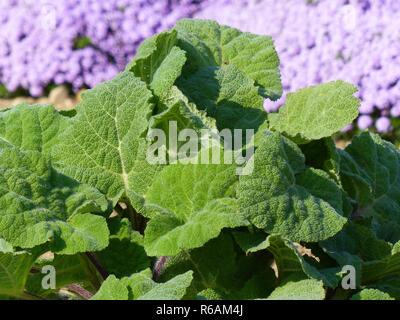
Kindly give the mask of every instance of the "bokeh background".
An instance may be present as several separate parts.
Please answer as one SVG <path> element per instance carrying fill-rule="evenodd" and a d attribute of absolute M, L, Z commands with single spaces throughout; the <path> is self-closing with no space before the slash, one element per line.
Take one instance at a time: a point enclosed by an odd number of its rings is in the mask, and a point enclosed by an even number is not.
<path fill-rule="evenodd" d="M 75 0 L 0 0 L 0 107 L 10 106 L 24 100 L 42 103 L 50 102 L 61 108 L 70 108 L 79 102 L 79 92 L 112 78 L 121 71 L 134 55 L 143 39 L 171 27 L 181 18 L 188 17 L 212 19 L 245 31 L 272 36 L 281 60 L 281 68 L 284 96 L 277 102 L 265 101 L 266 112 L 276 111 L 285 101 L 285 94 L 310 85 L 340 79 L 350 82 L 359 87 L 358 97 L 362 100 L 359 118 L 340 135 L 346 139 L 361 130 L 369 129 L 379 132 L 386 138 L 399 145 L 400 139 L 400 0 Z"/>

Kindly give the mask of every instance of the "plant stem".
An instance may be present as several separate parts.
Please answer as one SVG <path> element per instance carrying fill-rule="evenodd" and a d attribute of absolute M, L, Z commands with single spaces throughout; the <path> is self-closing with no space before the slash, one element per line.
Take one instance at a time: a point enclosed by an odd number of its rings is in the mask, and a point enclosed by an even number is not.
<path fill-rule="evenodd" d="M 95 267 L 104 280 L 108 277 L 109 274 L 92 253 L 88 252 L 85 253 L 85 254 Z"/>
<path fill-rule="evenodd" d="M 165 256 L 161 257 L 156 263 L 153 271 L 153 275 L 152 279 L 155 281 L 158 277 L 163 267 L 167 260 L 167 257 Z"/>
<path fill-rule="evenodd" d="M 84 288 L 77 284 L 71 284 L 67 286 L 67 288 L 75 293 L 79 294 L 79 295 L 88 300 L 93 297 L 93 293 L 90 292 Z"/>

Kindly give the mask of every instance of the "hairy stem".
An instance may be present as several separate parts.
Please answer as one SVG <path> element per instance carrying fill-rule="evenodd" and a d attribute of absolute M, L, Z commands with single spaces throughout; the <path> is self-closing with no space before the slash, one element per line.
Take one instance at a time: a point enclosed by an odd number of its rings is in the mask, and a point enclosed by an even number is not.
<path fill-rule="evenodd" d="M 153 271 L 153 275 L 152 278 L 154 281 L 157 280 L 158 277 L 163 267 L 166 262 L 168 257 L 164 256 L 163 255 L 156 263 Z"/>
<path fill-rule="evenodd" d="M 77 284 L 71 284 L 67 286 L 68 289 L 73 292 L 78 294 L 84 298 L 88 300 L 93 297 L 93 293 L 90 292 L 84 288 Z"/>

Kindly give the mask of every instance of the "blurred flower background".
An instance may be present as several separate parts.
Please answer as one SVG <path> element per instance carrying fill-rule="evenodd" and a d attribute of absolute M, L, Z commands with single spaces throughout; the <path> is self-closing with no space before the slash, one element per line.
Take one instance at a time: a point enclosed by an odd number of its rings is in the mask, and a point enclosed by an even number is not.
<path fill-rule="evenodd" d="M 400 138 L 400 0 L 394 0 L 79 0 L 0 0 L 0 96 L 9 97 L 28 94 L 33 97 L 47 95 L 55 86 L 66 85 L 74 92 L 94 86 L 98 83 L 112 78 L 125 67 L 144 38 L 170 27 L 183 17 L 208 18 L 249 32 L 272 35 L 281 60 L 281 67 L 284 96 L 277 102 L 265 101 L 265 109 L 269 112 L 277 110 L 285 101 L 285 94 L 303 87 L 341 78 L 359 87 L 358 95 L 361 99 L 360 115 L 354 125 L 347 128 L 353 132 L 370 128 L 384 134 L 392 140 Z"/>

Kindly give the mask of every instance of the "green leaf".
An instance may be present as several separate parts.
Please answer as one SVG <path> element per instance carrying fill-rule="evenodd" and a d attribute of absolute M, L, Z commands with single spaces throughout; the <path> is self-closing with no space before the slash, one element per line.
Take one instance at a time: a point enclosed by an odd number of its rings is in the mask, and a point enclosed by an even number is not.
<path fill-rule="evenodd" d="M 187 78 L 181 78 L 178 82 L 178 86 L 189 99 L 195 103 L 200 110 L 205 110 L 208 116 L 216 119 L 218 129 L 222 130 L 226 128 L 237 129 L 257 128 L 267 119 L 267 114 L 263 107 L 263 98 L 259 94 L 259 89 L 255 84 L 254 80 L 248 78 L 237 66 L 230 65 L 223 68 L 213 67 L 205 67 L 201 69 Z"/>
<path fill-rule="evenodd" d="M 393 298 L 388 294 L 380 291 L 376 289 L 364 289 L 351 297 L 350 300 L 396 300 Z"/>
<path fill-rule="evenodd" d="M 0 113 L 0 140 L 4 143 L 18 147 L 23 150 L 29 150 L 36 151 L 47 154 L 51 154 L 51 148 L 58 143 L 58 136 L 66 127 L 66 120 L 52 105 L 29 105 L 26 103 L 22 103 L 6 111 Z"/>
<path fill-rule="evenodd" d="M 274 100 L 278 99 L 282 93 L 282 86 L 280 81 L 279 60 L 270 36 L 262 36 L 249 33 L 243 33 L 236 29 L 225 26 L 221 26 L 214 21 L 209 20 L 183 19 L 178 22 L 174 28 L 178 33 L 179 47 L 187 52 L 187 63 L 184 69 L 184 77 L 195 72 L 204 67 L 217 67 L 234 66 L 241 70 L 248 78 L 253 79 L 260 88 L 260 94 L 267 98 Z"/>
<path fill-rule="evenodd" d="M 25 248 L 31 248 L 44 243 L 51 239 L 51 250 L 62 254 L 73 254 L 77 252 L 94 251 L 100 250 L 106 247 L 108 243 L 108 230 L 105 219 L 92 213 L 104 214 L 108 208 L 108 203 L 104 196 L 96 189 L 79 183 L 59 173 L 52 168 L 49 158 L 36 151 L 22 151 L 15 147 L 11 147 L 7 144 L 3 145 L 0 139 L 0 235 L 14 246 Z"/>
<path fill-rule="evenodd" d="M 34 250 L 33 252 L 25 251 L 14 251 L 13 246 L 2 239 L 0 239 L 0 296 L 3 295 L 10 297 L 24 298 L 24 290 L 28 275 L 30 270 L 38 256 L 40 255 L 39 250 Z"/>
<path fill-rule="evenodd" d="M 268 298 L 268 300 L 323 300 L 325 297 L 325 292 L 322 281 L 318 281 L 313 279 L 305 279 L 307 280 L 294 281 L 290 281 L 276 288 L 271 294 Z"/>
<path fill-rule="evenodd" d="M 179 300 L 185 295 L 187 287 L 189 287 L 192 280 L 192 271 L 188 271 L 164 283 L 156 283 L 151 278 L 151 273 L 146 271 L 134 274 L 128 278 L 128 277 L 119 280 L 113 275 L 109 276 L 102 285 L 98 292 L 93 296 L 91 300 Z"/>
<path fill-rule="evenodd" d="M 134 59 L 127 65 L 126 70 L 133 72 L 138 77 L 143 81 L 147 83 L 152 90 L 156 97 L 160 97 L 164 91 L 172 87 L 176 79 L 180 76 L 182 68 L 186 61 L 185 52 L 177 47 L 177 31 L 166 31 L 148 38 L 141 44 Z"/>
<path fill-rule="evenodd" d="M 285 105 L 280 108 L 278 116 L 274 118 L 273 127 L 280 132 L 285 133 L 301 142 L 306 142 L 312 140 L 318 140 L 325 137 L 329 137 L 334 133 L 342 129 L 353 121 L 358 115 L 358 109 L 361 101 L 352 95 L 357 91 L 356 87 L 348 83 L 341 81 L 336 81 L 301 89 L 295 93 L 287 93 L 287 101 Z"/>
<path fill-rule="evenodd" d="M 393 247 L 391 255 L 384 258 L 380 260 L 366 262 L 362 267 L 361 272 L 362 284 L 369 284 L 388 277 L 400 277 L 400 253 L 398 249 L 399 243 Z"/>
<path fill-rule="evenodd" d="M 217 237 L 223 228 L 233 228 L 249 224 L 238 212 L 236 203 L 235 194 L 238 179 L 235 173 L 235 166 L 220 164 L 177 164 L 166 167 L 155 181 L 147 194 L 144 214 L 151 218 L 145 231 L 145 238 L 144 243 L 147 254 L 151 256 L 175 255 L 184 249 L 190 249 L 200 247 L 209 240 Z"/>
<path fill-rule="evenodd" d="M 108 225 L 111 233 L 108 247 L 101 251 L 96 253 L 96 255 L 103 267 L 109 272 L 114 274 L 119 278 L 131 275 L 150 267 L 150 260 L 147 256 L 143 246 L 143 236 L 138 232 L 133 230 L 128 219 L 124 218 L 124 219 L 113 218 L 108 221 Z"/>
<path fill-rule="evenodd" d="M 146 84 L 129 72 L 123 72 L 112 80 L 103 83 L 90 90 L 85 91 L 82 95 L 82 102 L 76 107 L 77 115 L 70 119 L 68 127 L 60 137 L 60 143 L 54 148 L 53 153 L 57 168 L 66 174 L 80 181 L 96 187 L 115 203 L 121 198 L 128 198 L 136 209 L 140 209 L 143 200 L 143 196 L 160 166 L 149 164 L 146 159 L 146 155 L 149 144 L 141 135 L 147 130 L 149 118 L 153 108 L 151 92 L 146 88 Z"/>
<path fill-rule="evenodd" d="M 127 285 L 130 292 L 131 299 L 138 300 L 180 300 L 185 296 L 187 288 L 189 287 L 193 279 L 193 271 L 188 271 L 183 274 L 179 275 L 164 283 L 156 283 L 147 275 L 143 273 L 133 275 L 129 278 L 124 278 L 123 282 Z"/>
<path fill-rule="evenodd" d="M 304 157 L 295 145 L 291 144 L 282 136 L 278 132 L 266 137 L 263 143 L 256 151 L 254 155 L 254 169 L 252 174 L 240 177 L 238 192 L 240 210 L 249 220 L 252 224 L 268 233 L 279 234 L 293 241 L 314 242 L 329 238 L 341 230 L 347 220 L 342 215 L 342 193 L 337 184 L 329 178 L 328 174 L 320 170 L 310 168 L 303 173 L 295 175 L 304 168 Z"/>
<path fill-rule="evenodd" d="M 352 142 L 345 150 L 341 152 L 341 169 L 343 185 L 353 199 L 357 201 L 357 209 L 353 214 L 354 217 L 372 218 L 372 228 L 378 237 L 393 243 L 400 239 L 400 152 L 395 146 L 383 140 L 377 135 L 365 132 L 358 137 L 355 137 Z"/>
<path fill-rule="evenodd" d="M 91 299 L 92 300 L 128 300 L 129 294 L 128 288 L 127 287 L 121 280 L 117 279 L 114 275 L 111 275 L 107 277 L 107 278 L 103 283 L 99 290 Z"/>

